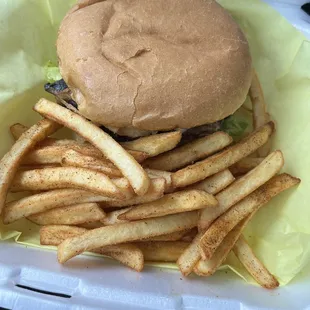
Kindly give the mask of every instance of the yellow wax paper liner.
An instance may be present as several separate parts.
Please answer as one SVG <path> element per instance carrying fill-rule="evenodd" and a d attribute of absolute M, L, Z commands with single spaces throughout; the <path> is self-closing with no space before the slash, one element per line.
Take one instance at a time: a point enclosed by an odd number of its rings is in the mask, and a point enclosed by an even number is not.
<path fill-rule="evenodd" d="M 220 0 L 219 3 L 229 10 L 245 32 L 250 44 L 254 65 L 261 80 L 269 111 L 277 125 L 277 131 L 273 139 L 273 148 L 283 150 L 286 161 L 284 170 L 303 179 L 299 187 L 284 193 L 275 199 L 267 206 L 260 210 L 246 229 L 246 236 L 256 254 L 284 286 L 307 266 L 310 258 L 310 210 L 308 203 L 310 196 L 310 177 L 308 171 L 310 167 L 310 157 L 308 153 L 310 149 L 310 43 L 306 41 L 305 37 L 269 6 L 258 0 Z M 55 44 L 58 26 L 65 13 L 75 1 L 51 0 L 38 1 L 15 0 L 11 1 L 0 1 L 0 18 L 1 22 L 0 41 L 1 50 L 0 57 L 0 132 L 1 138 L 0 151 L 3 155 L 13 143 L 9 133 L 9 125 L 15 122 L 21 122 L 29 125 L 39 118 L 32 110 L 33 104 L 42 96 L 48 96 L 43 92 L 44 75 L 43 68 L 48 60 L 56 61 Z M 2 240 L 10 239 L 16 242 L 32 246 L 39 246 L 38 226 L 24 219 L 13 224 L 5 226 L 0 223 L 0 236 Z M 254 282 L 231 254 L 225 264 L 249 282 Z M 156 266 L 176 268 L 173 264 L 156 264 Z"/>

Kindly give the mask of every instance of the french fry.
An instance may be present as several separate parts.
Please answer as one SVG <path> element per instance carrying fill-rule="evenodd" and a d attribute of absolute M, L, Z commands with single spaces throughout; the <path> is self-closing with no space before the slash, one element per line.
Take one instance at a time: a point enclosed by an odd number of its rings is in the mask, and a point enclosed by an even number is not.
<path fill-rule="evenodd" d="M 195 190 L 189 190 L 187 191 L 181 191 L 163 196 L 163 197 L 155 201 L 146 204 L 138 205 L 123 213 L 118 216 L 118 219 L 123 220 L 127 220 L 131 221 L 150 218 L 157 217 L 178 213 L 191 211 L 205 208 L 210 207 L 216 207 L 218 203 L 214 196 L 207 193 L 203 191 Z"/>
<path fill-rule="evenodd" d="M 156 242 L 142 242 L 136 243 L 136 246 L 142 251 L 145 261 L 162 262 L 176 262 L 178 258 L 184 250 L 188 245 L 188 242 L 180 241 L 168 241 L 164 242 L 162 241 Z"/>
<path fill-rule="evenodd" d="M 241 160 L 229 168 L 229 169 L 233 175 L 238 176 L 246 173 L 253 169 L 261 163 L 264 159 L 264 158 L 259 157 L 253 158 L 255 157 L 248 157 L 241 159 Z"/>
<path fill-rule="evenodd" d="M 181 141 L 182 135 L 180 131 L 173 131 L 175 132 L 162 133 L 140 138 L 129 142 L 120 143 L 125 149 L 139 151 L 146 153 L 151 157 L 168 151 L 176 147 L 176 145 Z"/>
<path fill-rule="evenodd" d="M 188 276 L 191 273 L 195 266 L 199 261 L 201 257 L 200 252 L 200 240 L 203 235 L 203 232 L 199 232 L 196 236 L 188 246 L 179 257 L 177 261 L 177 265 L 179 269 L 184 276 Z"/>
<path fill-rule="evenodd" d="M 172 173 L 170 172 L 165 171 L 150 169 L 146 168 L 145 170 L 148 174 L 151 179 L 156 178 L 164 178 L 164 179 L 166 183 L 165 188 L 165 192 L 169 192 L 171 189 L 172 181 L 172 177 L 171 179 Z"/>
<path fill-rule="evenodd" d="M 96 222 L 92 222 L 86 223 L 78 224 L 78 227 L 88 229 L 88 230 L 91 229 L 99 228 L 104 226 L 104 224 L 100 221 L 94 221 Z"/>
<path fill-rule="evenodd" d="M 229 209 L 233 205 L 251 193 L 259 187 L 265 183 L 277 173 L 278 173 L 283 166 L 284 162 L 284 159 L 281 151 L 275 151 L 265 158 L 264 161 L 255 168 L 242 177 L 237 180 L 220 193 L 216 195 L 219 205 L 216 209 L 212 210 L 203 210 L 200 217 L 198 226 L 200 230 L 206 230 L 211 224 L 214 220 Z"/>
<path fill-rule="evenodd" d="M 184 231 L 179 231 L 168 234 L 166 234 L 154 237 L 143 239 L 140 241 L 180 241 L 183 237 L 185 235 L 192 230 L 182 230 Z"/>
<path fill-rule="evenodd" d="M 188 242 L 192 242 L 198 233 L 198 228 L 196 227 L 186 232 L 182 237 L 183 238 L 181 238 L 177 240 Z"/>
<path fill-rule="evenodd" d="M 201 231 L 194 239 L 189 246 L 180 257 L 177 263 L 181 272 L 185 275 L 189 275 L 201 257 L 200 248 L 200 240 L 206 230 L 216 218 L 226 211 L 233 205 L 248 195 L 255 190 L 261 185 L 265 183 L 271 177 L 275 174 L 277 170 L 267 168 L 270 166 L 264 164 L 262 168 L 266 167 L 267 173 L 264 179 L 258 178 L 257 180 L 257 172 L 259 176 L 264 169 L 256 169 L 255 173 L 251 172 L 247 175 L 233 183 L 214 197 L 218 198 L 219 204 L 216 211 L 212 212 L 203 210 L 200 215 L 198 226 Z M 275 159 L 280 158 L 281 156 L 277 155 Z"/>
<path fill-rule="evenodd" d="M 242 220 L 234 229 L 230 231 L 221 244 L 217 249 L 211 259 L 207 260 L 200 260 L 194 268 L 195 273 L 200 276 L 208 276 L 213 275 L 225 260 L 237 241 L 241 234 L 243 230 L 246 226 L 252 217 L 252 214 L 250 216 Z"/>
<path fill-rule="evenodd" d="M 164 195 L 165 186 L 166 182 L 163 178 L 159 178 L 157 179 L 152 179 L 152 182 L 150 187 L 148 191 L 145 195 L 141 196 L 135 196 L 130 199 L 124 200 L 118 200 L 106 199 L 100 200 L 100 201 L 104 202 L 101 205 L 103 208 L 116 207 L 120 208 L 125 207 L 137 205 L 154 201 L 160 198 Z"/>
<path fill-rule="evenodd" d="M 103 227 L 89 231 L 81 235 L 67 239 L 58 246 L 58 260 L 60 263 L 64 263 L 71 258 L 85 251 L 89 251 L 100 247 L 139 240 L 144 238 L 148 238 L 192 228 L 197 225 L 198 213 L 195 211 L 167 216 L 164 217 L 133 222 Z"/>
<path fill-rule="evenodd" d="M 38 143 L 43 140 L 48 136 L 58 130 L 61 126 L 54 122 L 46 119 L 41 119 L 38 123 L 34 125 L 21 136 L 15 143 L 12 147 L 9 152 L 6 153 L 0 162 L 0 215 L 4 206 L 8 190 L 21 163 L 25 155 Z"/>
<path fill-rule="evenodd" d="M 177 171 L 172 174 L 172 182 L 174 187 L 184 187 L 195 183 L 201 181 L 209 176 L 226 169 L 248 155 L 252 153 L 267 142 L 274 130 L 274 122 L 270 122 L 264 126 L 261 127 L 238 143 L 228 148 L 221 152 L 194 164 Z"/>
<path fill-rule="evenodd" d="M 287 189 L 299 184 L 300 180 L 287 174 L 283 174 L 276 176 L 245 198 L 231 208 L 225 213 L 216 219 L 207 230 L 200 241 L 200 246 L 206 259 L 210 259 L 227 234 L 242 220 L 260 208 L 268 202 L 275 196 Z"/>
<path fill-rule="evenodd" d="M 269 289 L 273 289 L 279 286 L 279 282 L 277 280 L 268 270 L 263 264 L 255 255 L 245 239 L 241 234 L 233 249 L 234 253 L 243 265 L 255 280 L 263 287 Z"/>
<path fill-rule="evenodd" d="M 113 164 L 98 158 L 93 157 L 84 155 L 74 150 L 67 150 L 62 154 L 61 161 L 61 165 L 67 167 L 79 167 L 93 170 L 104 173 L 105 174 L 110 177 L 118 177 L 122 176 L 120 170 L 116 168 Z"/>
<path fill-rule="evenodd" d="M 19 123 L 16 123 L 10 126 L 10 130 L 11 134 L 14 139 L 14 140 L 18 140 L 21 135 L 29 129 L 30 128 L 24 125 Z"/>
<path fill-rule="evenodd" d="M 232 142 L 232 138 L 227 134 L 223 132 L 217 132 L 213 134 L 199 139 L 198 139 L 183 146 L 174 149 L 168 152 L 153 158 L 146 160 L 144 164 L 147 167 L 160 170 L 168 171 L 172 171 L 183 167 L 193 162 L 204 158 L 222 149 L 228 145 Z"/>
<path fill-rule="evenodd" d="M 253 125 L 254 129 L 256 129 L 266 124 L 269 120 L 269 116 L 267 112 L 266 111 L 266 104 L 262 88 L 258 78 L 257 74 L 254 69 L 253 71 L 252 78 L 252 82 L 250 87 L 249 94 L 252 103 L 253 119 Z M 264 157 L 268 155 L 270 151 L 270 143 L 268 142 L 267 144 L 258 149 L 258 153 L 260 157 Z"/>
<path fill-rule="evenodd" d="M 114 200 L 110 197 L 94 194 L 88 191 L 77 189 L 58 189 L 40 193 L 14 201 L 6 204 L 3 215 L 3 223 L 8 224 L 24 217 L 27 217 L 33 214 L 40 213 L 54 208 L 67 206 L 75 204 L 94 202 L 106 202 L 106 207 L 113 206 L 121 207 L 124 204 L 134 205 L 144 202 L 156 200 L 162 196 L 165 188 L 165 181 L 162 179 L 153 179 L 149 192 L 142 196 L 136 196 L 130 199 L 124 201 L 118 200 Z M 115 181 L 116 185 L 118 185 L 116 179 Z"/>
<path fill-rule="evenodd" d="M 123 264 L 137 271 L 142 271 L 144 264 L 144 260 L 143 255 L 141 251 L 137 246 L 130 244 L 121 244 L 114 246 L 109 246 L 93 250 L 93 252 L 99 254 L 109 256 L 113 258 Z M 57 246 L 66 239 L 85 233 L 88 230 L 81 228 L 72 226 L 58 225 L 51 225 L 49 226 L 43 226 L 40 230 L 40 243 L 43 245 L 52 245 Z"/>
<path fill-rule="evenodd" d="M 20 172 L 15 176 L 10 190 L 13 192 L 28 191 L 42 191 L 61 188 L 79 188 L 102 195 L 118 199 L 124 199 L 125 197 L 118 187 L 103 173 L 83 168 L 69 167 L 57 167 L 55 168 L 50 168 L 38 169 Z"/>
<path fill-rule="evenodd" d="M 111 137 L 98 127 L 91 123 L 81 116 L 55 103 L 49 101 L 45 99 L 41 99 L 35 104 L 34 109 L 37 112 L 62 124 L 76 132 L 91 143 L 103 153 L 105 157 L 112 161 L 119 169 L 122 173 L 130 182 L 135 192 L 139 195 L 144 195 L 147 191 L 150 185 L 150 180 L 147 174 L 144 170 L 131 155 L 127 152 L 114 140 Z"/>
<path fill-rule="evenodd" d="M 202 190 L 208 193 L 213 195 L 216 194 L 225 188 L 232 183 L 235 179 L 231 172 L 227 169 L 209 177 L 202 181 L 187 187 L 184 189 L 191 189 Z"/>
<path fill-rule="evenodd" d="M 126 212 L 132 208 L 130 206 L 129 208 L 125 208 L 123 209 L 117 210 L 107 213 L 105 217 L 101 219 L 101 221 L 104 226 L 108 226 L 118 224 L 127 222 L 126 220 L 122 220 L 118 218 L 118 216 Z"/>
<path fill-rule="evenodd" d="M 92 156 L 105 161 L 105 162 L 113 164 L 103 156 L 102 152 L 90 144 L 89 143 L 79 142 L 83 138 L 77 134 L 76 135 L 80 139 L 73 140 L 67 139 L 63 139 L 59 140 L 54 138 L 46 138 L 39 144 L 41 148 L 38 148 L 38 150 L 34 150 L 25 160 L 26 162 L 31 163 L 39 164 L 50 163 L 60 163 L 61 155 L 67 150 L 72 149 L 78 152 L 82 153 L 86 156 Z M 16 141 L 22 133 L 29 129 L 28 127 L 18 123 L 16 123 L 10 127 L 11 134 Z M 149 156 L 144 152 L 133 150 L 126 150 L 139 162 L 143 161 Z M 55 148 L 60 146 L 63 148 Z M 57 157 L 56 154 L 60 154 Z"/>
<path fill-rule="evenodd" d="M 60 164 L 64 153 L 69 150 L 73 150 L 82 154 L 86 156 L 90 156 L 94 157 L 103 161 L 107 164 L 113 164 L 108 160 L 107 160 L 101 152 L 90 144 L 80 144 L 73 140 L 55 140 L 51 143 L 52 142 L 45 143 L 46 139 L 45 139 L 43 145 L 42 143 L 25 157 L 22 164 Z M 129 151 L 130 154 L 139 162 L 143 161 L 147 156 L 146 154 L 141 152 L 135 151 Z"/>
<path fill-rule="evenodd" d="M 95 203 L 87 203 L 83 204 L 79 204 L 71 206 L 60 208 L 52 209 L 48 211 L 41 213 L 35 214 L 28 217 L 29 220 L 39 225 L 77 225 L 85 223 L 98 221 L 102 220 L 106 216 L 104 211 Z"/>

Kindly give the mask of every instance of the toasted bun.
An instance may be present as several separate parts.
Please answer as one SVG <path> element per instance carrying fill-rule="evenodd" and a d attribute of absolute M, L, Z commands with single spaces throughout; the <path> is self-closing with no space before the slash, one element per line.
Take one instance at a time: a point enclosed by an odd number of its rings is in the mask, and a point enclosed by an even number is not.
<path fill-rule="evenodd" d="M 166 130 L 176 128 L 188 128 L 217 121 L 234 113 L 245 100 L 251 82 L 251 59 L 247 40 L 238 26 L 227 12 L 213 0 L 109 0 L 105 1 L 95 0 L 82 0 L 66 16 L 60 27 L 57 45 L 61 74 L 71 89 L 81 114 L 97 123 L 114 127 L 132 127 L 145 130 Z"/>

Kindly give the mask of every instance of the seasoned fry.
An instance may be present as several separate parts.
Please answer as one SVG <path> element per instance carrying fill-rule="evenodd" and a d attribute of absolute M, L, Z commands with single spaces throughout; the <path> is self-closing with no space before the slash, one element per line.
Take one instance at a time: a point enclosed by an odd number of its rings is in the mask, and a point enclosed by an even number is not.
<path fill-rule="evenodd" d="M 60 208 L 52 209 L 48 211 L 32 215 L 27 218 L 38 225 L 77 225 L 92 222 L 99 221 L 105 218 L 105 212 L 95 203 L 86 203 L 84 204 L 79 204 L 71 206 Z"/>
<path fill-rule="evenodd" d="M 21 135 L 29 129 L 30 128 L 19 123 L 16 123 L 10 126 L 10 131 L 14 140 L 18 140 Z"/>
<path fill-rule="evenodd" d="M 21 163 L 25 155 L 38 143 L 43 140 L 48 136 L 56 131 L 61 127 L 53 121 L 45 119 L 41 119 L 38 123 L 34 125 L 28 130 L 17 140 L 8 153 L 6 153 L 0 162 L 0 215 L 4 206 L 8 190 Z"/>
<path fill-rule="evenodd" d="M 144 241 L 180 241 L 183 237 L 186 234 L 190 231 L 192 230 L 186 230 L 174 232 L 169 234 L 166 234 L 154 237 L 143 239 L 141 240 Z"/>
<path fill-rule="evenodd" d="M 277 280 L 268 270 L 263 264 L 255 255 L 245 239 L 242 235 L 241 235 L 235 245 L 233 251 L 243 265 L 255 280 L 263 287 L 269 289 L 273 289 L 279 286 L 279 282 Z"/>
<path fill-rule="evenodd" d="M 92 252 L 103 255 L 109 256 L 113 258 L 123 264 L 137 271 L 141 271 L 144 266 L 144 260 L 143 255 L 141 251 L 137 246 L 130 244 L 118 244 L 120 245 L 110 246 L 93 250 Z M 52 245 L 57 246 L 66 239 L 82 234 L 88 230 L 81 228 L 72 226 L 58 225 L 51 225 L 49 226 L 45 226 L 40 229 L 40 241 L 42 245 Z"/>
<path fill-rule="evenodd" d="M 202 211 L 199 219 L 198 226 L 201 231 L 195 238 L 190 245 L 184 252 L 180 257 L 177 263 L 181 272 L 185 275 L 190 274 L 195 266 L 198 262 L 201 256 L 200 251 L 200 240 L 206 230 L 216 218 L 230 208 L 234 204 L 240 200 L 245 197 L 264 183 L 275 173 L 274 170 L 268 172 L 265 179 L 257 179 L 257 171 L 261 171 L 257 169 L 254 175 L 252 172 L 232 184 L 214 197 L 218 198 L 219 204 L 215 212 L 205 212 L 205 210 Z M 268 175 L 271 173 L 271 176 Z"/>
<path fill-rule="evenodd" d="M 118 200 L 104 199 L 102 205 L 103 208 L 114 207 L 126 207 L 130 206 L 137 205 L 154 201 L 160 198 L 164 195 L 165 185 L 166 184 L 164 179 L 163 178 L 160 178 L 156 179 L 152 179 L 152 182 L 150 187 L 147 193 L 143 196 L 135 196 L 130 199 L 124 200 Z"/>
<path fill-rule="evenodd" d="M 267 122 L 266 102 L 265 101 L 263 92 L 257 75 L 254 69 L 253 71 L 252 78 L 252 82 L 250 87 L 249 94 L 252 103 L 253 119 L 254 128 L 256 129 L 266 124 Z"/>
<path fill-rule="evenodd" d="M 105 174 L 110 177 L 121 177 L 122 175 L 119 169 L 116 168 L 113 164 L 98 158 L 93 157 L 84 155 L 74 150 L 66 150 L 62 155 L 61 161 L 61 165 L 64 166 L 79 167 L 93 170 L 104 173 Z"/>
<path fill-rule="evenodd" d="M 204 180 L 200 182 L 187 187 L 185 188 L 188 189 L 193 189 L 202 190 L 210 194 L 216 194 L 225 188 L 232 183 L 235 179 L 231 172 L 227 169 L 226 169 L 212 176 L 211 176 Z"/>
<path fill-rule="evenodd" d="M 185 213 L 172 215 L 159 218 L 151 219 L 103 227 L 89 231 L 81 235 L 67 239 L 58 246 L 58 259 L 60 263 L 64 263 L 71 258 L 83 252 L 95 249 L 100 247 L 139 240 L 143 238 L 153 237 L 174 232 L 193 228 L 197 223 L 198 213 L 195 211 Z"/>
<path fill-rule="evenodd" d="M 179 257 L 177 261 L 177 266 L 178 264 L 179 269 L 184 276 L 188 276 L 191 273 L 195 266 L 199 261 L 201 257 L 200 254 L 200 248 L 199 246 L 200 240 L 203 234 L 202 232 L 198 232 L 196 236 L 188 246 Z"/>
<path fill-rule="evenodd" d="M 250 214 L 256 211 L 268 202 L 275 196 L 287 189 L 299 184 L 300 180 L 287 174 L 282 174 L 272 178 L 272 179 L 235 205 L 222 215 L 215 220 L 207 230 L 200 241 L 200 245 L 204 255 L 203 255 L 206 259 L 210 259 L 227 234 L 243 219 L 247 217 Z"/>
<path fill-rule="evenodd" d="M 148 203 L 136 206 L 118 216 L 118 219 L 123 220 L 130 220 L 128 221 L 164 216 L 170 214 L 185 212 L 201 209 L 208 207 L 216 207 L 218 203 L 214 196 L 207 193 L 203 191 L 195 190 L 189 190 L 187 191 L 182 191 L 166 195 L 163 197 L 153 202 Z"/>
<path fill-rule="evenodd" d="M 84 228 L 87 229 L 92 229 L 99 228 L 104 226 L 102 222 L 100 221 L 94 221 L 96 222 L 83 223 L 78 225 L 78 227 Z"/>
<path fill-rule="evenodd" d="M 194 272 L 198 275 L 203 276 L 209 276 L 216 272 L 217 270 L 225 260 L 237 241 L 241 234 L 243 230 L 246 226 L 252 217 L 251 215 L 241 221 L 234 229 L 230 231 L 221 244 L 217 249 L 211 259 L 207 260 L 200 260 L 194 268 Z"/>
<path fill-rule="evenodd" d="M 3 223 L 8 224 L 13 222 L 24 217 L 28 217 L 33 214 L 44 212 L 54 208 L 67 206 L 81 203 L 96 202 L 111 199 L 107 197 L 98 195 L 94 195 L 93 193 L 83 190 L 75 189 L 58 189 L 37 194 L 14 201 L 7 203 L 4 210 L 3 215 Z"/>
<path fill-rule="evenodd" d="M 165 188 L 165 192 L 169 192 L 171 189 L 172 181 L 172 177 L 171 179 L 172 173 L 170 172 L 165 171 L 150 169 L 146 168 L 145 170 L 148 174 L 151 179 L 156 178 L 164 178 L 164 179 L 166 183 Z"/>
<path fill-rule="evenodd" d="M 145 261 L 162 262 L 176 262 L 178 258 L 182 253 L 188 245 L 188 242 L 180 241 L 169 241 L 165 242 L 161 241 L 157 242 L 142 242 L 136 243 L 136 246 L 142 251 Z"/>
<path fill-rule="evenodd" d="M 47 138 L 39 144 L 41 147 L 48 146 L 52 147 L 61 146 L 66 146 L 69 148 L 46 148 L 39 148 L 38 151 L 33 151 L 25 160 L 30 163 L 45 163 L 44 160 L 49 162 L 46 163 L 60 163 L 60 154 L 57 158 L 55 153 L 59 154 L 69 150 L 71 145 L 72 149 L 82 153 L 86 156 L 93 156 L 103 160 L 108 163 L 113 164 L 103 156 L 102 152 L 90 144 L 85 142 L 85 139 L 82 143 L 81 140 L 83 139 L 80 135 L 76 134 L 79 139 L 73 140 L 67 139 L 63 139 L 59 140 L 54 138 Z M 10 130 L 14 139 L 17 140 L 23 132 L 29 129 L 28 127 L 18 123 L 16 123 L 10 127 Z M 139 162 L 144 161 L 149 155 L 144 152 L 135 150 L 126 150 Z M 53 154 L 54 152 L 54 157 L 50 156 Z M 44 154 L 46 158 L 44 159 Z"/>
<path fill-rule="evenodd" d="M 78 188 L 117 199 L 124 199 L 125 197 L 118 187 L 105 175 L 99 172 L 83 168 L 69 167 L 58 167 L 54 168 L 35 169 L 27 171 L 19 172 L 14 179 L 11 189 L 12 192 L 29 191 L 42 191 L 61 188 Z"/>
<path fill-rule="evenodd" d="M 132 208 L 130 206 L 129 208 L 125 208 L 123 209 L 117 210 L 107 213 L 105 217 L 101 219 L 102 224 L 106 226 L 118 224 L 127 222 L 126 220 L 122 220 L 118 218 L 118 216 L 126 212 Z"/>
<path fill-rule="evenodd" d="M 77 189 L 59 189 L 37 194 L 7 203 L 4 211 L 3 220 L 3 224 L 9 224 L 21 218 L 30 216 L 30 215 L 43 212 L 54 208 L 67 206 L 75 204 L 93 202 L 105 202 L 107 204 L 119 206 L 123 204 L 139 204 L 143 201 L 150 201 L 155 200 L 162 196 L 164 191 L 165 183 L 163 179 L 153 179 L 151 187 L 148 193 L 143 196 L 137 196 L 127 200 L 126 202 L 119 200 L 114 200 L 110 197 L 94 194 L 88 191 Z"/>
<path fill-rule="evenodd" d="M 81 116 L 55 103 L 49 101 L 45 99 L 41 99 L 34 107 L 35 111 L 62 124 L 76 132 L 90 142 L 97 148 L 120 169 L 122 173 L 130 182 L 135 192 L 139 195 L 144 195 L 147 191 L 150 185 L 150 180 L 147 174 L 132 156 L 127 152 L 114 140 L 111 137 L 98 127 L 91 123 Z"/>
<path fill-rule="evenodd" d="M 264 158 L 259 157 L 257 158 L 251 157 L 247 157 L 242 159 L 241 160 L 229 168 L 229 169 L 233 175 L 238 176 L 246 173 L 253 169 L 261 163 L 264 159 Z"/>
<path fill-rule="evenodd" d="M 258 78 L 257 74 L 254 69 L 252 75 L 252 82 L 250 87 L 249 94 L 252 104 L 253 117 L 253 121 L 254 129 L 256 129 L 266 124 L 269 120 L 269 116 L 267 112 L 266 111 L 266 104 L 262 88 Z M 260 157 L 264 157 L 268 155 L 270 151 L 270 142 L 267 143 L 267 144 L 258 149 L 258 153 Z"/>
<path fill-rule="evenodd" d="M 108 160 L 107 160 L 101 152 L 90 144 L 80 144 L 74 140 L 56 140 L 50 141 L 45 139 L 39 146 L 28 154 L 23 160 L 23 164 L 60 164 L 62 159 L 63 155 L 66 151 L 73 150 L 82 154 L 86 156 L 90 156 L 94 157 L 103 161 L 107 164 L 113 164 Z M 130 154 L 139 162 L 143 161 L 147 156 L 146 154 L 141 152 L 135 151 L 129 151 Z"/>
<path fill-rule="evenodd" d="M 172 182 L 174 187 L 184 187 L 197 182 L 201 181 L 209 176 L 219 172 L 227 168 L 252 153 L 267 142 L 274 130 L 274 122 L 271 122 L 260 128 L 238 143 L 230 147 L 225 150 L 206 159 L 189 166 L 172 174 Z"/>
<path fill-rule="evenodd" d="M 180 141 L 183 135 L 178 130 L 173 132 L 163 133 L 140 138 L 133 141 L 121 143 L 121 144 L 125 149 L 139 151 L 146 153 L 151 157 L 168 151 L 176 147 L 176 146 Z"/>
<path fill-rule="evenodd" d="M 216 218 L 225 212 L 233 205 L 248 195 L 266 182 L 271 178 L 277 173 L 278 173 L 283 166 L 284 162 L 284 159 L 281 151 L 275 151 L 265 158 L 264 161 L 255 168 L 239 179 L 237 180 L 224 190 L 216 195 L 216 199 L 220 202 L 218 208 L 209 211 L 205 210 L 201 211 L 201 216 L 199 220 L 199 230 L 206 230 Z"/>
<path fill-rule="evenodd" d="M 183 167 L 193 162 L 204 158 L 222 149 L 228 145 L 232 142 L 232 138 L 224 132 L 217 132 L 213 134 L 199 139 L 198 139 L 183 146 L 179 147 L 157 157 L 149 159 L 144 162 L 145 166 L 150 168 L 168 171 L 172 171 Z"/>

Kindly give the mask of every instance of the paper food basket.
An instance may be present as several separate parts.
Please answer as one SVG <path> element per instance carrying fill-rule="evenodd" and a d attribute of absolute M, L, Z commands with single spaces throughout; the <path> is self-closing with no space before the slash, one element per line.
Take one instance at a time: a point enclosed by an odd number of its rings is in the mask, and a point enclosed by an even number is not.
<path fill-rule="evenodd" d="M 127 269 L 108 260 L 102 265 L 102 258 L 84 256 L 77 258 L 69 266 L 63 266 L 57 263 L 55 252 L 15 244 L 11 242 L 2 242 L 0 248 L 0 309 L 42 309 L 46 310 L 67 309 L 104 309 L 108 310 L 117 309 L 195 309 L 199 310 L 210 309 L 310 309 L 310 296 L 309 292 L 310 278 L 304 275 L 293 281 L 289 285 L 271 292 L 246 283 L 228 271 L 219 272 L 209 279 L 194 277 L 184 278 L 176 270 L 147 267 L 143 273 L 138 273 Z M 298 28 L 310 39 L 310 18 L 300 10 L 300 6 L 305 1 L 291 0 L 281 1 L 267 1 Z"/>

